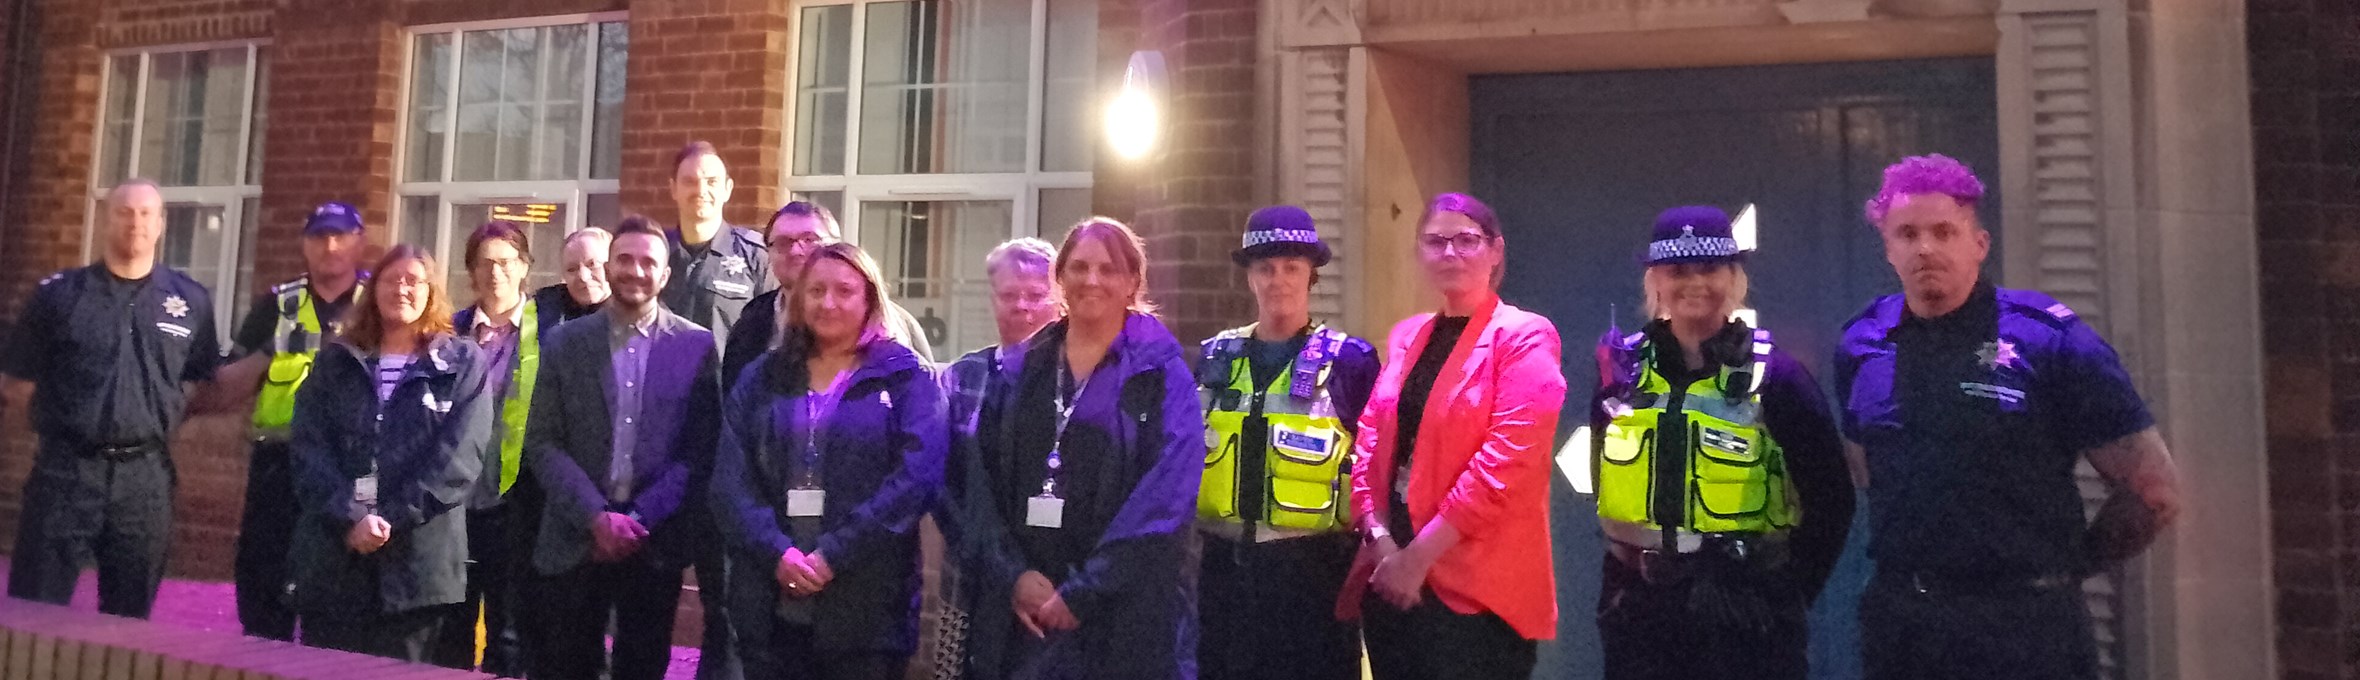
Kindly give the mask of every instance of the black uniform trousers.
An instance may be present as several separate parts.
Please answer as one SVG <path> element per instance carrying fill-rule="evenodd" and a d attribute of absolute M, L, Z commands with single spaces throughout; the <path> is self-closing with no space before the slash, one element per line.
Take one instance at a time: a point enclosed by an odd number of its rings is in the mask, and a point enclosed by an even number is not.
<path fill-rule="evenodd" d="M 1868 680 L 1960 680 L 1994 678 L 2025 680 L 2093 680 L 2097 677 L 2096 648 L 2090 620 L 2079 584 L 2071 581 L 2049 587 L 2033 587 L 2029 582 L 1977 584 L 1973 587 L 1920 581 L 1879 571 L 1863 594 L 1859 610 L 1864 677 Z"/>
<path fill-rule="evenodd" d="M 237 615 L 245 635 L 292 642 L 297 618 L 288 597 L 291 580 L 289 550 L 299 510 L 294 496 L 290 444 L 282 440 L 255 441 L 250 454 L 246 488 L 234 563 L 234 583 Z"/>
<path fill-rule="evenodd" d="M 610 680 L 661 680 L 668 669 L 675 613 L 679 604 L 683 569 L 658 567 L 644 551 L 622 561 L 610 563 L 586 562 L 545 581 L 547 595 L 536 603 L 549 634 L 530 650 L 534 655 L 530 669 L 532 677 L 556 680 L 593 680 L 601 677 L 601 668 L 611 669 Z M 611 619 L 614 630 L 611 665 L 605 639 Z"/>
<path fill-rule="evenodd" d="M 1357 680 L 1360 676 L 1360 638 L 1356 625 L 1336 619 L 1335 608 L 1359 544 L 1355 534 L 1341 533 L 1243 545 L 1221 537 L 1205 536 L 1200 575 L 1198 669 L 1203 680 Z"/>
<path fill-rule="evenodd" d="M 695 676 L 696 680 L 742 680 L 746 675 L 736 628 L 730 617 L 727 586 L 731 578 L 732 561 L 724 544 L 717 537 L 706 546 L 699 547 L 694 566 L 704 625 L 699 664 Z M 698 511 L 692 518 L 709 523 L 709 515 Z"/>
<path fill-rule="evenodd" d="M 1611 554 L 1605 556 L 1596 618 L 1603 652 L 1604 678 L 1610 680 L 1801 680 L 1807 676 L 1808 626 L 1806 597 L 1780 574 L 1736 564 L 1717 565 L 1724 569 L 1698 568 L 1685 578 L 1650 583 L 1637 569 Z M 1744 626 L 1721 623 L 1710 611 L 1717 608 L 1708 602 L 1715 598 L 1748 598 L 1761 608 Z M 1686 557 L 1691 561 L 1723 558 L 1708 555 Z M 1720 594 L 1697 595 L 1700 588 L 1719 590 Z"/>
<path fill-rule="evenodd" d="M 754 677 L 787 680 L 898 680 L 908 674 L 909 655 L 868 651 L 826 650 L 815 647 L 813 630 L 810 625 L 791 623 L 774 616 L 769 626 L 768 645 L 759 647 L 747 640 L 740 640 L 745 672 Z"/>
<path fill-rule="evenodd" d="M 434 655 L 436 665 L 457 668 L 476 668 L 477 624 L 480 616 L 484 638 L 481 670 L 502 677 L 523 677 L 525 658 L 517 619 L 527 544 L 519 542 L 517 525 L 523 518 L 511 502 L 488 508 L 468 510 L 468 550 L 466 600 L 445 612 L 451 618 L 441 627 Z"/>
<path fill-rule="evenodd" d="M 1375 680 L 1527 680 L 1537 661 L 1537 642 L 1522 637 L 1505 620 L 1492 613 L 1460 614 L 1443 605 L 1430 588 L 1425 588 L 1420 604 L 1404 612 L 1371 591 L 1361 605 L 1370 669 Z"/>
<path fill-rule="evenodd" d="M 370 655 L 418 663 L 437 662 L 436 651 L 442 631 L 460 605 L 436 605 L 401 612 L 345 615 L 310 614 L 302 617 L 302 645 Z"/>
<path fill-rule="evenodd" d="M 174 475 L 165 447 L 158 443 L 142 454 L 109 458 L 93 447 L 71 446 L 44 436 L 24 489 L 20 525 L 11 561 L 8 591 L 11 597 L 60 605 L 69 604 L 82 567 L 96 561 L 100 612 L 139 619 L 149 617 L 165 568 L 171 528 Z"/>

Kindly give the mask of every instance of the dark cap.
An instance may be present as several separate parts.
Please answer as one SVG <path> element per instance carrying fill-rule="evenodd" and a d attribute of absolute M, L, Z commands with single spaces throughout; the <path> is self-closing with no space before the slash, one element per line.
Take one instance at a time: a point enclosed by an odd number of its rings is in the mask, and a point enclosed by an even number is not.
<path fill-rule="evenodd" d="M 1232 259 L 1242 268 L 1257 259 L 1281 256 L 1298 256 L 1310 259 L 1314 267 L 1325 266 L 1331 259 L 1331 250 L 1318 236 L 1313 218 L 1302 208 L 1290 205 L 1279 205 L 1258 209 L 1250 215 L 1241 248 L 1233 252 Z"/>
<path fill-rule="evenodd" d="M 1682 206 L 1663 211 L 1656 220 L 1650 245 L 1643 260 L 1649 266 L 1669 264 L 1742 261 L 1744 254 L 1733 234 L 1732 220 L 1724 210 L 1708 206 Z"/>
<path fill-rule="evenodd" d="M 328 202 L 320 205 L 310 215 L 302 232 L 304 236 L 328 236 L 359 232 L 364 228 L 357 210 L 348 204 L 340 202 Z"/>

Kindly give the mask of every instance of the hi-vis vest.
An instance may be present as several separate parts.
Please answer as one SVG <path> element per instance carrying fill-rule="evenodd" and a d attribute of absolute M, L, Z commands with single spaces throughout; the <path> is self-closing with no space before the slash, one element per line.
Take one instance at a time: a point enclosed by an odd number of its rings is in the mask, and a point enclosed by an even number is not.
<path fill-rule="evenodd" d="M 1653 345 L 1642 332 L 1613 343 L 1601 356 L 1615 355 L 1620 366 L 1600 366 L 1624 389 L 1604 402 L 1611 423 L 1597 438 L 1595 469 L 1599 514 L 1609 537 L 1649 547 L 1661 545 L 1659 537 L 1682 531 L 1700 533 L 1757 533 L 1788 529 L 1799 519 L 1781 450 L 1763 422 L 1759 392 L 1773 344 L 1768 331 L 1754 329 L 1750 365 L 1722 367 L 1718 374 L 1684 385 L 1673 385 L 1657 371 Z M 1682 428 L 1685 449 L 1672 460 L 1662 456 L 1663 428 Z M 1679 494 L 1682 498 L 1662 497 L 1658 494 Z"/>
<path fill-rule="evenodd" d="M 518 344 L 515 356 L 515 367 L 510 378 L 509 394 L 502 404 L 500 419 L 502 427 L 500 443 L 501 468 L 499 491 L 503 496 L 511 489 L 518 477 L 528 412 L 537 379 L 538 349 L 538 322 L 536 302 L 528 297 L 518 318 Z"/>
<path fill-rule="evenodd" d="M 270 288 L 278 317 L 270 347 L 272 354 L 251 421 L 257 437 L 283 440 L 289 433 L 296 391 L 311 370 L 315 354 L 326 340 L 314 301 L 308 290 L 308 275 Z M 356 288 L 367 284 L 363 281 L 355 284 Z"/>
<path fill-rule="evenodd" d="M 1327 387 L 1333 360 L 1344 347 L 1347 335 L 1323 326 L 1313 331 L 1302 352 L 1265 392 L 1255 388 L 1250 362 L 1241 349 L 1253 326 L 1225 331 L 1205 343 L 1206 352 L 1198 368 L 1200 397 L 1207 413 L 1207 455 L 1197 507 L 1201 519 L 1241 525 L 1239 496 L 1249 480 L 1241 479 L 1240 456 L 1263 455 L 1262 492 L 1266 526 L 1295 531 L 1326 532 L 1348 527 L 1347 476 L 1350 472 L 1351 430 L 1336 416 Z M 1268 422 L 1267 451 L 1241 451 L 1246 420 L 1259 415 Z"/>

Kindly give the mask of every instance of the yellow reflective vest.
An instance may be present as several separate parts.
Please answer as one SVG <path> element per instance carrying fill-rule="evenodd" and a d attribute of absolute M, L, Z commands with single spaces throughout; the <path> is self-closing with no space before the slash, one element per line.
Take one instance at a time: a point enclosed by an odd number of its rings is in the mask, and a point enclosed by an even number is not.
<path fill-rule="evenodd" d="M 1255 388 L 1250 361 L 1242 352 L 1243 342 L 1253 334 L 1253 325 L 1224 332 L 1205 342 L 1205 354 L 1199 366 L 1199 393 L 1207 413 L 1206 458 L 1198 504 L 1198 517 L 1215 522 L 1242 524 L 1240 494 L 1259 490 L 1265 510 L 1262 526 L 1299 532 L 1337 532 L 1349 528 L 1348 479 L 1352 446 L 1352 425 L 1339 422 L 1326 386 L 1333 363 L 1349 336 L 1324 326 L 1314 329 L 1303 350 L 1266 391 Z M 1268 434 L 1262 451 L 1242 451 L 1247 423 L 1257 417 L 1268 422 Z M 1242 456 L 1261 455 L 1264 462 L 1259 480 L 1243 479 Z"/>
<path fill-rule="evenodd" d="M 518 325 L 518 342 L 507 396 L 502 404 L 500 415 L 501 432 L 500 445 L 501 467 L 499 491 L 503 496 L 512 488 L 519 475 L 527 417 L 537 380 L 538 350 L 538 322 L 536 302 L 528 297 L 524 302 Z"/>
<path fill-rule="evenodd" d="M 1782 451 L 1765 426 L 1759 390 L 1772 348 L 1768 331 L 1752 330 L 1753 359 L 1749 365 L 1723 366 L 1718 373 L 1685 385 L 1675 385 L 1658 372 L 1654 348 L 1643 333 L 1624 338 L 1600 356 L 1619 356 L 1636 365 L 1600 366 L 1630 379 L 1625 388 L 1602 401 L 1610 423 L 1594 440 L 1597 500 L 1600 518 L 1613 538 L 1663 533 L 1666 527 L 1700 533 L 1754 533 L 1778 531 L 1793 526 L 1799 518 Z M 1683 449 L 1666 458 L 1662 452 L 1673 445 Z"/>
<path fill-rule="evenodd" d="M 308 275 L 271 287 L 272 298 L 277 314 L 277 322 L 269 349 L 272 354 L 255 406 L 251 422 L 258 438 L 283 440 L 289 433 L 296 392 L 309 373 L 316 353 L 326 340 L 316 306 L 308 288 Z"/>

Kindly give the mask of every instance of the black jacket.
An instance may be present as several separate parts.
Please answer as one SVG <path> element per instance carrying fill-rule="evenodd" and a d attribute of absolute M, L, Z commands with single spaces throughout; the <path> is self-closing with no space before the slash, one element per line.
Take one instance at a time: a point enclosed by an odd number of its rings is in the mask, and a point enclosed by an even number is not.
<path fill-rule="evenodd" d="M 917 519 L 931 508 L 942 479 L 947 435 L 943 395 L 929 369 L 912 350 L 889 340 L 865 346 L 860 363 L 845 380 L 841 399 L 817 432 L 822 486 L 826 495 L 816 538 L 801 546 L 790 536 L 786 502 L 793 462 L 808 429 L 804 406 L 808 376 L 799 359 L 772 352 L 755 360 L 728 400 L 711 495 L 714 515 L 738 564 L 728 591 L 741 639 L 766 641 L 781 590 L 773 575 L 788 548 L 821 553 L 836 576 L 814 599 L 813 632 L 819 648 L 908 654 L 915 649 L 919 584 Z"/>
<path fill-rule="evenodd" d="M 374 364 L 349 345 L 337 341 L 320 350 L 311 375 L 298 391 L 291 427 L 291 443 L 300 516 L 290 549 L 299 612 L 350 616 L 396 612 L 463 601 L 465 593 L 466 512 L 453 512 L 466 502 L 494 438 L 497 399 L 481 395 L 486 369 L 474 344 L 446 335 L 433 338 L 425 352 L 408 366 L 390 397 L 379 404 Z M 366 516 L 353 502 L 355 482 L 369 473 L 374 460 L 379 498 L 376 512 L 393 526 L 390 542 L 365 557 L 350 550 L 343 541 L 351 526 Z"/>

